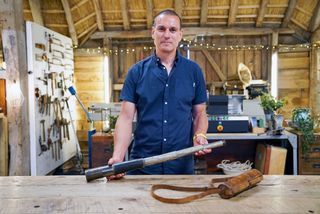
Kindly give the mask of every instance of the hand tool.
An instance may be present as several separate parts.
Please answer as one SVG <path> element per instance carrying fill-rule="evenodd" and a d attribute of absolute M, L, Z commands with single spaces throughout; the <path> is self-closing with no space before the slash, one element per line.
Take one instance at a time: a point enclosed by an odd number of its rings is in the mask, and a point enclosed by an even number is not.
<path fill-rule="evenodd" d="M 54 141 L 54 151 L 55 149 L 54 154 L 54 158 L 56 162 L 57 160 L 57 152 L 58 148 L 57 145 L 57 141 Z"/>
<path fill-rule="evenodd" d="M 64 59 L 64 53 L 62 51 L 58 50 L 52 50 L 52 56 L 60 59 Z"/>
<path fill-rule="evenodd" d="M 80 167 L 81 175 L 83 171 L 82 164 L 81 164 L 83 160 L 83 155 L 82 155 L 80 146 L 76 131 L 76 129 L 73 122 L 71 111 L 69 106 L 68 101 L 69 98 L 64 98 L 66 99 L 62 99 L 65 101 L 68 111 L 70 119 L 71 120 L 67 123 L 71 123 L 72 129 L 76 143 L 76 147 L 77 151 L 76 155 L 77 159 L 77 165 Z M 68 134 L 68 138 L 69 136 L 69 131 L 67 128 Z M 70 140 L 70 138 L 67 139 Z"/>
<path fill-rule="evenodd" d="M 48 149 L 49 151 L 52 143 L 51 134 L 52 126 L 50 126 L 47 130 L 48 133 L 47 140 Z"/>
<path fill-rule="evenodd" d="M 103 166 L 86 170 L 85 174 L 87 182 L 89 182 L 96 179 L 113 175 L 126 172 L 132 170 L 142 168 L 164 162 L 176 159 L 184 156 L 189 155 L 201 150 L 215 148 L 220 147 L 225 145 L 225 141 L 218 141 L 204 145 L 200 145 L 188 148 L 159 155 L 146 158 L 142 158 L 125 162 L 117 163 L 111 166 Z"/>
<path fill-rule="evenodd" d="M 45 120 L 41 120 L 40 123 L 42 124 L 40 124 L 42 131 L 43 137 L 42 135 L 43 139 L 42 137 L 44 143 L 45 141 L 46 143 L 45 130 Z"/>
<path fill-rule="evenodd" d="M 54 92 L 56 87 L 56 77 L 57 73 L 56 72 L 52 72 L 48 74 L 48 76 L 51 81 L 51 92 L 52 96 L 54 96 Z"/>
<path fill-rule="evenodd" d="M 35 43 L 35 47 L 44 51 L 46 50 L 45 44 L 39 43 Z"/>
<path fill-rule="evenodd" d="M 89 122 L 93 122 L 89 113 L 85 108 L 83 104 L 79 98 L 76 92 L 76 91 L 73 86 L 70 86 L 68 89 L 71 94 L 75 96 L 81 107 L 84 111 L 86 114 L 87 118 Z"/>
<path fill-rule="evenodd" d="M 47 62 L 48 60 L 48 58 L 46 54 L 44 53 L 42 54 L 35 54 L 35 60 L 38 61 L 43 61 Z"/>

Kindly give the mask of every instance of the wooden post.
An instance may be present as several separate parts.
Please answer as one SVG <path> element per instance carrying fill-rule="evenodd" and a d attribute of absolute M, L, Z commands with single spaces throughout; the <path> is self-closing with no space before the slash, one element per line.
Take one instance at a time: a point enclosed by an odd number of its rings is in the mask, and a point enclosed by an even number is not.
<path fill-rule="evenodd" d="M 113 78 L 113 72 L 112 55 L 109 50 L 112 50 L 112 40 L 108 38 L 104 38 L 103 43 L 103 49 L 107 48 L 107 50 L 104 54 L 104 56 L 103 63 L 104 63 L 103 67 L 104 71 L 102 72 L 107 73 L 105 72 L 109 73 L 109 76 L 104 76 L 107 78 L 103 81 L 106 83 L 106 81 L 109 81 L 109 87 L 107 91 L 109 91 L 109 94 L 104 96 L 106 97 L 109 97 L 109 100 L 105 100 L 105 102 L 110 103 L 113 99 L 113 83 L 114 85 Z M 106 60 L 108 61 L 107 66 L 106 68 L 105 66 Z M 108 69 L 110 71 L 108 72 L 104 69 Z"/>
<path fill-rule="evenodd" d="M 4 0 L 0 0 L 0 20 L 2 20 L 2 36 L 4 56 L 6 64 L 6 72 L 7 108 L 7 116 L 9 128 L 9 140 L 10 150 L 9 171 L 9 175 L 30 175 L 30 152 L 29 129 L 27 107 L 27 94 L 28 90 L 27 79 L 28 72 L 27 71 L 26 43 L 24 22 L 22 14 L 23 14 L 23 1 L 21 0 L 10 1 Z"/>
<path fill-rule="evenodd" d="M 314 50 L 310 51 L 310 85 L 309 90 L 310 96 L 309 105 L 311 108 L 314 114 L 319 114 L 320 112 L 320 65 L 320 51 L 317 49 L 312 49 Z"/>

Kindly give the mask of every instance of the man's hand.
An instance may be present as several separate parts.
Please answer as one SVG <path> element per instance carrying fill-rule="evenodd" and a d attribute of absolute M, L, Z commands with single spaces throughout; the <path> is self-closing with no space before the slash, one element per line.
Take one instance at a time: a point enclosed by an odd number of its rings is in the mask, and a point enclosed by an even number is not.
<path fill-rule="evenodd" d="M 208 144 L 208 143 L 207 139 L 203 136 L 199 135 L 195 135 L 194 139 L 193 140 L 194 146 L 203 145 Z M 194 154 L 197 156 L 199 156 L 204 155 L 211 152 L 213 150 L 209 149 L 205 149 L 200 151 L 199 151 Z"/>
<path fill-rule="evenodd" d="M 113 175 L 106 177 L 108 181 L 112 180 L 121 179 L 125 174 L 126 173 L 122 173 L 114 175 Z M 115 158 L 110 158 L 108 162 L 108 165 L 111 166 L 116 163 L 122 162 L 122 161 Z"/>

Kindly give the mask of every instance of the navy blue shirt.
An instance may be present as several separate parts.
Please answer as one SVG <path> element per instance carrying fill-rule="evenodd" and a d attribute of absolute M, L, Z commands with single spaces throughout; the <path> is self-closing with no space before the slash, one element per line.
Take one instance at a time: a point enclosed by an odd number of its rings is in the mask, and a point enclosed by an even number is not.
<path fill-rule="evenodd" d="M 193 146 L 192 139 L 193 132 L 192 128 L 192 106 L 206 102 L 207 98 L 204 78 L 200 68 L 196 63 L 183 57 L 177 52 L 176 58 L 172 69 L 169 76 L 165 67 L 157 56 L 153 55 L 135 64 L 128 72 L 120 97 L 121 101 L 128 101 L 135 104 L 137 111 L 137 121 L 132 148 L 130 155 L 130 159 L 144 158 L 178 150 Z M 189 155 L 178 159 L 147 167 L 141 170 L 132 171 L 130 174 L 193 174 L 193 155 Z"/>

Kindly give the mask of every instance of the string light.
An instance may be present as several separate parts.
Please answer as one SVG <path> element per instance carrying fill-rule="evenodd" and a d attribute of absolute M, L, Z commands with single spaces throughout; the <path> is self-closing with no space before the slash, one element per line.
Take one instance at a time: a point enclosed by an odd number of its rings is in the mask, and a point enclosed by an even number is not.
<path fill-rule="evenodd" d="M 254 51 L 261 50 L 270 51 L 268 50 L 277 51 L 275 50 L 288 52 L 293 51 L 300 51 L 298 50 L 306 51 L 314 49 L 320 49 L 320 43 L 311 43 L 313 44 L 308 43 L 304 44 L 288 45 L 274 45 L 272 46 L 259 44 L 259 45 L 254 44 L 250 45 L 235 44 L 229 45 L 221 45 L 213 43 L 188 41 L 189 40 L 184 40 L 178 47 L 184 50 L 188 49 L 191 50 L 205 49 L 215 51 L 213 50 L 220 51 L 244 51 L 242 50 Z M 127 54 L 131 54 L 137 52 L 138 50 L 150 53 L 154 48 L 154 46 L 142 46 L 134 48 L 130 47 L 108 49 L 110 48 L 103 48 L 99 47 L 95 48 L 77 48 L 77 51 L 87 54 L 98 55 L 96 54 L 110 55 Z"/>

